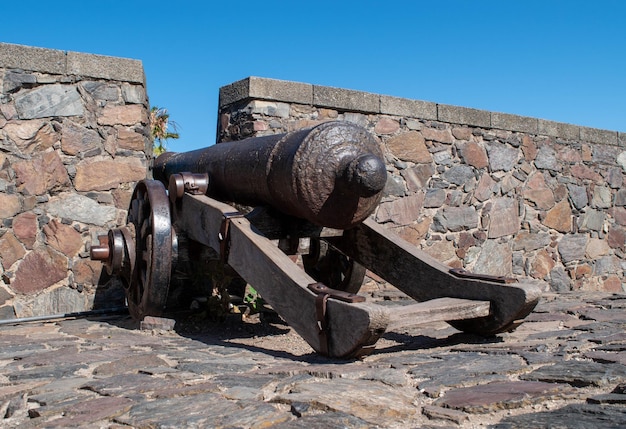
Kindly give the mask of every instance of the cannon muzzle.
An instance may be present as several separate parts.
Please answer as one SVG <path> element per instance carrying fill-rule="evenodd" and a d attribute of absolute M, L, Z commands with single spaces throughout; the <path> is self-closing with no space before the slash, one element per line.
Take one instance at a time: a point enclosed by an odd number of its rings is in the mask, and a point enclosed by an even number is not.
<path fill-rule="evenodd" d="M 286 214 L 305 219 L 320 226 L 342 229 L 351 228 L 365 220 L 374 210 L 380 201 L 387 176 L 383 155 L 378 140 L 363 128 L 347 122 L 328 122 L 314 127 L 283 134 L 252 138 L 239 141 L 216 144 L 207 148 L 183 153 L 166 153 L 156 158 L 154 166 L 154 177 L 168 186 L 170 175 L 184 172 L 209 174 L 209 185 L 206 194 L 215 199 L 253 206 L 268 205 Z"/>

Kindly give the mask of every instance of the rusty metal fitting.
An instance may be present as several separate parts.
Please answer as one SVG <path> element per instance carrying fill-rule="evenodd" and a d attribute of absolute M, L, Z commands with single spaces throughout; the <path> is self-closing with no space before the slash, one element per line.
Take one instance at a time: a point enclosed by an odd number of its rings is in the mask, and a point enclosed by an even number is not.
<path fill-rule="evenodd" d="M 107 235 L 98 235 L 99 245 L 90 247 L 90 259 L 100 261 L 106 266 L 109 275 L 119 275 L 125 267 L 133 268 L 135 256 L 133 238 L 132 234 L 126 227 L 109 230 Z"/>
<path fill-rule="evenodd" d="M 93 260 L 101 261 L 103 262 L 108 261 L 110 253 L 109 249 L 108 240 L 108 235 L 99 235 L 98 237 L 99 245 L 91 246 L 90 251 L 90 258 Z"/>
<path fill-rule="evenodd" d="M 181 198 L 185 192 L 195 195 L 202 195 L 207 192 L 209 185 L 209 178 L 207 173 L 198 173 L 182 172 L 180 173 L 172 174 L 169 179 L 168 188 L 169 200 L 174 203 Z"/>

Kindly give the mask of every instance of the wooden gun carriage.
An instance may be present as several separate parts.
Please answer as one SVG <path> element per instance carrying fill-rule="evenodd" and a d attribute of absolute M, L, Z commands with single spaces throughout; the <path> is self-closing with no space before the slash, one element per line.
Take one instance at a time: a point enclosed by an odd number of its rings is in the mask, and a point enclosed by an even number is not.
<path fill-rule="evenodd" d="M 90 249 L 92 258 L 103 261 L 109 272 L 123 279 L 130 313 L 137 319 L 161 315 L 166 305 L 172 272 L 180 252 L 179 235 L 212 248 L 222 264 L 231 268 L 258 292 L 268 304 L 318 352 L 329 356 L 346 358 L 364 355 L 372 351 L 377 340 L 386 331 L 433 321 L 446 321 L 461 331 L 490 335 L 513 329 L 532 311 L 541 295 L 537 287 L 507 278 L 474 274 L 445 266 L 369 218 L 380 202 L 387 175 L 383 154 L 377 140 L 364 129 L 346 122 L 328 122 L 312 128 L 289 133 L 217 144 L 204 149 L 179 154 L 165 153 L 154 161 L 154 180 L 143 180 L 136 185 L 129 208 L 127 225 L 111 231 Z M 365 297 L 357 294 L 368 269 L 415 300 L 414 304 L 390 307 L 366 302 Z M 291 258 L 303 238 L 309 241 L 309 252 L 302 256 L 303 270 Z M 256 207 L 245 214 L 233 207 L 233 203 Z"/>

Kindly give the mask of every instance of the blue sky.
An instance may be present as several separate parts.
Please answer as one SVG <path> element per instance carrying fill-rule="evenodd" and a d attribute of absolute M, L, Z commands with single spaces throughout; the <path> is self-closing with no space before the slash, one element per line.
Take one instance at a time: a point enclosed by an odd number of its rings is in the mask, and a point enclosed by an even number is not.
<path fill-rule="evenodd" d="M 214 143 L 219 87 L 250 76 L 289 80 L 522 115 L 604 129 L 626 131 L 626 1 L 595 0 L 405 1 L 260 1 L 165 1 L 37 2 L 3 4 L 0 42 L 139 59 L 143 62 L 151 105 L 167 108 L 182 138 L 167 143 L 171 151 L 193 150 Z"/>

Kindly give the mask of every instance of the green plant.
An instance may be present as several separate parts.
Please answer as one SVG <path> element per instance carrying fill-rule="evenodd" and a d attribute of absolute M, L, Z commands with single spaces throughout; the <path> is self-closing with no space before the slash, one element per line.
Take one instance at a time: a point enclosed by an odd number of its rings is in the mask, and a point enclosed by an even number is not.
<path fill-rule="evenodd" d="M 150 111 L 150 120 L 151 134 L 154 144 L 154 154 L 157 156 L 166 151 L 166 140 L 171 139 L 179 139 L 179 134 L 177 131 L 177 124 L 169 119 L 169 114 L 166 109 L 153 106 Z M 168 128 L 171 127 L 175 132 L 170 132 Z"/>

